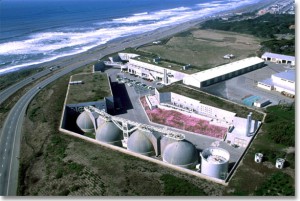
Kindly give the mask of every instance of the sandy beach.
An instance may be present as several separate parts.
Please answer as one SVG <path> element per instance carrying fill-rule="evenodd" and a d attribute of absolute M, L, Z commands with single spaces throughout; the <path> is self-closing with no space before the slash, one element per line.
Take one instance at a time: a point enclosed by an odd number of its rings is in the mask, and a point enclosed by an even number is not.
<path fill-rule="evenodd" d="M 53 66 L 68 67 L 82 66 L 96 61 L 109 54 L 116 52 L 121 51 L 129 47 L 137 47 L 142 45 L 148 43 L 168 37 L 180 32 L 187 30 L 196 26 L 205 21 L 213 18 L 220 17 L 225 15 L 229 16 L 239 12 L 250 12 L 266 7 L 277 0 L 269 0 L 262 2 L 249 6 L 217 14 L 207 18 L 199 18 L 199 19 L 183 23 L 178 25 L 174 25 L 158 29 L 138 35 L 129 36 L 129 37 L 120 38 L 110 41 L 107 43 L 93 48 L 84 52 L 77 54 L 60 58 L 47 62 L 26 67 L 29 68 L 52 67 Z"/>

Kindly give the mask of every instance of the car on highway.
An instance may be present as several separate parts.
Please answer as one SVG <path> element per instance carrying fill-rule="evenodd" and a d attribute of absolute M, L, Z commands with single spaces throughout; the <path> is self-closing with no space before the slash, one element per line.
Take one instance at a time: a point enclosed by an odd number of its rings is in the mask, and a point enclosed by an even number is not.
<path fill-rule="evenodd" d="M 131 83 L 127 83 L 128 86 L 131 87 L 134 85 Z"/>
<path fill-rule="evenodd" d="M 163 83 L 159 82 L 155 84 L 158 86 L 165 86 Z"/>
<path fill-rule="evenodd" d="M 140 86 L 142 83 L 137 81 L 135 84 L 136 86 Z"/>
<path fill-rule="evenodd" d="M 143 83 L 143 84 L 140 85 L 144 88 L 147 88 L 148 86 L 147 85 Z"/>
<path fill-rule="evenodd" d="M 150 90 L 154 90 L 155 88 L 151 86 L 148 86 L 149 91 Z"/>

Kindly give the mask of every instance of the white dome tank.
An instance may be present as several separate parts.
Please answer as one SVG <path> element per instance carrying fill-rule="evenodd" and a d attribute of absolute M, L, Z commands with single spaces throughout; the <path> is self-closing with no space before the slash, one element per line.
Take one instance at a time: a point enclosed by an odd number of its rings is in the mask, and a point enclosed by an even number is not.
<path fill-rule="evenodd" d="M 88 113 L 85 111 L 81 113 L 78 117 L 76 121 L 77 126 L 84 132 L 94 133 L 95 131 L 94 125 L 92 120 Z"/>
<path fill-rule="evenodd" d="M 185 140 L 181 140 L 183 141 L 177 141 L 167 145 L 163 152 L 163 161 L 174 165 L 186 168 L 194 168 L 194 167 L 198 161 L 197 151 L 194 145 L 189 142 Z"/>
<path fill-rule="evenodd" d="M 201 159 L 201 173 L 212 177 L 225 180 L 227 176 L 228 172 L 228 168 L 230 156 L 229 152 L 227 150 L 217 147 L 210 147 L 208 148 L 203 150 L 201 154 L 200 153 Z"/>
<path fill-rule="evenodd" d="M 122 142 L 121 141 L 123 138 L 123 133 L 113 122 L 109 121 L 98 121 L 98 127 L 96 131 L 96 140 L 110 144 L 120 146 L 122 146 Z"/>
<path fill-rule="evenodd" d="M 148 156 L 154 155 L 155 153 L 153 145 L 149 139 L 144 132 L 140 130 L 136 130 L 136 131 L 132 133 L 128 139 L 127 144 L 127 149 L 136 153 L 137 153 Z"/>

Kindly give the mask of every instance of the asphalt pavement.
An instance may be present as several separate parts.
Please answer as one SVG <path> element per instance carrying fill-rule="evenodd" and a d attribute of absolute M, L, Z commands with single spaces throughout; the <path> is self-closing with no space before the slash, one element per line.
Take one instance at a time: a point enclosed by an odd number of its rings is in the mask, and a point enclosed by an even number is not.
<path fill-rule="evenodd" d="M 139 90 L 141 89 L 134 86 L 129 86 L 126 84 L 118 83 L 121 85 L 126 85 L 123 89 L 122 93 L 118 92 L 117 96 L 122 100 L 131 102 L 129 103 L 122 102 L 125 107 L 123 111 L 119 114 L 114 115 L 120 117 L 144 124 L 146 124 L 161 128 L 167 128 L 172 131 L 178 132 L 184 134 L 186 139 L 194 144 L 194 145 L 198 150 L 202 150 L 213 145 L 216 141 L 219 143 L 219 147 L 226 149 L 230 152 L 230 163 L 234 163 L 238 160 L 245 150 L 246 149 L 241 147 L 239 148 L 235 148 L 231 146 L 225 142 L 218 139 L 203 135 L 201 135 L 183 130 L 174 128 L 167 126 L 154 123 L 149 121 L 146 114 L 144 109 L 139 100 L 143 96 L 150 94 L 154 95 L 154 90 Z M 127 73 L 118 72 L 118 69 L 110 69 L 106 71 L 110 77 L 112 82 L 117 83 L 116 79 L 116 75 L 138 81 L 152 87 L 162 87 L 156 85 L 157 81 L 150 82 L 138 77 L 136 77 Z M 126 104 L 133 107 L 126 108 Z M 129 98 L 123 98 L 124 95 Z"/>
<path fill-rule="evenodd" d="M 26 78 L 15 84 L 1 91 L 0 92 L 0 104 L 1 104 L 20 89 L 32 82 L 50 73 L 51 71 L 48 69 L 46 69 L 44 70 Z"/>
<path fill-rule="evenodd" d="M 60 65 L 63 69 L 56 72 L 50 77 L 37 84 L 22 96 L 10 111 L 6 119 L 2 128 L 2 134 L 0 138 L 0 195 L 4 196 L 11 195 L 16 195 L 17 191 L 19 162 L 20 146 L 23 121 L 26 110 L 30 102 L 38 92 L 52 82 L 66 74 L 85 65 L 95 61 L 101 57 L 116 52 L 120 51 L 128 47 L 136 47 L 173 34 L 191 27 L 193 24 L 190 23 L 180 27 L 163 28 L 154 32 L 147 33 L 137 36 L 133 36 L 125 40 L 115 40 L 106 45 L 101 46 L 92 49 L 83 54 L 74 55 L 58 59 L 56 61 L 48 62 L 52 65 Z M 15 90 L 20 86 L 24 85 L 26 81 L 24 83 L 18 84 L 14 87 L 2 93 L 2 97 L 7 99 L 11 94 Z"/>

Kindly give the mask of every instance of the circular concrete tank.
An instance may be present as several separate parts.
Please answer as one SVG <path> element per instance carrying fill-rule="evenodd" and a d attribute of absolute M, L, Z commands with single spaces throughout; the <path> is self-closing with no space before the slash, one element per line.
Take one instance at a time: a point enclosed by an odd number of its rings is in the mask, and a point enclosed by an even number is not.
<path fill-rule="evenodd" d="M 177 141 L 167 145 L 163 153 L 163 161 L 178 166 L 186 168 L 194 168 L 196 164 L 198 161 L 197 151 L 194 145 L 189 142 L 185 140 L 181 140 L 183 141 Z"/>
<path fill-rule="evenodd" d="M 153 145 L 149 139 L 146 135 L 145 132 L 138 130 L 136 130 L 136 131 L 132 133 L 128 139 L 127 144 L 127 149 L 136 153 L 137 153 L 148 156 L 154 155 L 155 153 Z"/>
<path fill-rule="evenodd" d="M 224 149 L 217 147 L 210 147 L 208 148 L 203 150 L 200 155 L 201 157 L 201 173 L 209 176 L 212 177 L 220 179 L 226 179 L 228 172 L 228 167 L 230 155 L 228 151 Z"/>
<path fill-rule="evenodd" d="M 78 117 L 76 121 L 77 126 L 84 132 L 87 132 L 94 133 L 95 131 L 94 125 L 92 120 L 88 113 L 89 112 L 83 111 Z"/>
<path fill-rule="evenodd" d="M 98 127 L 96 131 L 96 140 L 110 144 L 118 146 L 122 146 L 123 133 L 113 122 L 109 121 L 100 121 Z"/>

